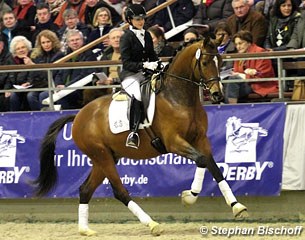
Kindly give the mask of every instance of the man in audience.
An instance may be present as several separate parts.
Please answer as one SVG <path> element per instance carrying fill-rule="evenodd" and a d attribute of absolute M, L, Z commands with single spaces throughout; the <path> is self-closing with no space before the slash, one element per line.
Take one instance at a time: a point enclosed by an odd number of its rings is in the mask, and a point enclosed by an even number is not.
<path fill-rule="evenodd" d="M 92 73 L 96 69 L 84 68 L 72 68 L 70 69 L 65 69 L 59 70 L 54 79 L 55 86 L 60 89 L 62 89 L 76 82 Z M 63 109 L 76 109 L 82 107 L 82 90 L 75 90 L 75 91 L 64 97 L 56 102 L 56 104 L 60 104 Z M 84 39 L 83 35 L 80 31 L 76 30 L 70 30 L 67 34 L 68 54 L 78 50 L 84 45 Z M 84 52 L 77 55 L 68 61 L 71 62 L 96 61 L 96 56 L 91 52 L 93 51 L 89 50 Z M 39 97 L 40 102 L 42 103 L 42 100 L 48 97 L 48 92 L 42 92 Z"/>
<path fill-rule="evenodd" d="M 250 4 L 248 0 L 232 0 L 232 5 L 234 12 L 234 14 L 230 16 L 227 20 L 229 26 L 232 34 L 233 35 L 242 30 L 246 30 L 252 33 L 253 37 L 253 42 L 259 46 L 263 47 L 267 32 L 268 26 L 266 19 L 262 14 L 252 9 Z"/>
<path fill-rule="evenodd" d="M 109 35 L 109 45 L 105 50 L 101 60 L 119 60 L 121 59 L 120 48 L 120 41 L 121 37 L 124 33 L 125 32 L 121 29 L 119 28 L 115 28 L 110 30 Z M 122 69 L 118 66 L 113 66 L 109 67 L 105 67 L 100 70 L 96 70 L 99 72 L 103 72 L 108 77 L 104 79 L 97 79 L 93 80 L 93 85 L 109 85 L 120 84 L 119 73 Z M 98 97 L 108 94 L 112 93 L 113 89 L 108 88 L 104 88 L 102 89 L 98 89 L 90 90 L 88 89 L 84 90 L 84 104 L 86 104 Z"/>
<path fill-rule="evenodd" d="M 83 23 L 80 20 L 77 13 L 74 9 L 66 9 L 63 15 L 64 21 L 65 23 L 63 27 L 58 30 L 59 39 L 60 39 L 62 46 L 62 50 L 65 54 L 67 51 L 68 46 L 66 37 L 69 31 L 74 30 L 78 30 L 83 33 L 85 43 L 86 41 L 90 31 L 88 27 Z"/>
<path fill-rule="evenodd" d="M 59 29 L 57 25 L 53 23 L 53 22 L 51 19 L 51 14 L 48 5 L 44 3 L 39 3 L 41 4 L 37 4 L 36 8 L 36 12 L 37 22 L 36 22 L 34 27 L 33 28 L 34 32 L 33 33 L 32 43 L 34 47 L 35 44 L 37 35 L 42 31 L 45 30 L 49 30 L 57 34 L 59 34 L 57 32 Z"/>

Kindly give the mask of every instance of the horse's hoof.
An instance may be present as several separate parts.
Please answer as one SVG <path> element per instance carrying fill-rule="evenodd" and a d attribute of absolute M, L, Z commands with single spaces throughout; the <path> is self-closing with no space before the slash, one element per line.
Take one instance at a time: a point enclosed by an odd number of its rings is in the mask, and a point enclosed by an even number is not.
<path fill-rule="evenodd" d="M 79 231 L 80 235 L 85 236 L 93 236 L 97 235 L 97 232 L 88 228 L 84 229 L 85 228 L 79 228 Z"/>
<path fill-rule="evenodd" d="M 159 223 L 158 223 L 154 221 L 153 221 L 148 224 L 148 225 L 150 229 L 152 235 L 155 236 L 160 236 L 164 231 L 164 230 Z"/>
<path fill-rule="evenodd" d="M 197 201 L 198 195 L 196 196 L 193 195 L 191 191 L 192 190 L 185 190 L 184 192 L 183 190 L 181 197 L 182 203 L 184 206 L 188 206 L 192 205 Z"/>
<path fill-rule="evenodd" d="M 248 212 L 247 211 L 247 207 L 243 205 L 240 203 L 236 203 L 233 207 L 233 215 L 235 218 L 236 219 L 241 219 L 248 218 L 249 216 Z"/>

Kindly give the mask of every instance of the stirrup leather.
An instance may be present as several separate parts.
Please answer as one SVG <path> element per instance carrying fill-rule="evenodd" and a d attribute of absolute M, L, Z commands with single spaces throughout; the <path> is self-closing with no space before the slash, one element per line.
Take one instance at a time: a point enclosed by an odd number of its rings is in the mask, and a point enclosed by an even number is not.
<path fill-rule="evenodd" d="M 131 132 L 127 137 L 125 146 L 128 147 L 129 147 L 133 148 L 138 149 L 138 148 L 140 144 L 140 140 L 139 136 L 137 132 Z"/>

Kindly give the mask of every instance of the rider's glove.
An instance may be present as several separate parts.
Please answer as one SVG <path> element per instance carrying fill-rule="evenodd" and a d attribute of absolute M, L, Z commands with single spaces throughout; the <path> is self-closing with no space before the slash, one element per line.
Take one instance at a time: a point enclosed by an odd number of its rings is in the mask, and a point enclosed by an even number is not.
<path fill-rule="evenodd" d="M 148 69 L 154 71 L 158 68 L 159 64 L 159 61 L 155 61 L 157 62 L 145 62 L 143 63 L 143 67 L 144 69 Z"/>

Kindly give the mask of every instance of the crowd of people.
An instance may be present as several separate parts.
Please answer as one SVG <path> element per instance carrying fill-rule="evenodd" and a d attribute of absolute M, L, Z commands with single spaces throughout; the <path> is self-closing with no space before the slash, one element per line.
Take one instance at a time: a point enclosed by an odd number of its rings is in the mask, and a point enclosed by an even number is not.
<path fill-rule="evenodd" d="M 170 17 L 166 8 L 147 18 L 146 12 L 165 2 L 165 0 L 13 0 L 0 0 L 0 59 L 1 65 L 7 65 L 53 63 L 67 54 L 76 51 L 85 45 L 107 35 L 104 41 L 70 59 L 70 62 L 114 60 L 123 60 L 123 71 L 118 67 L 102 68 L 63 69 L 51 71 L 55 86 L 60 89 L 70 85 L 93 72 L 104 72 L 108 79 L 92 81 L 93 85 L 117 84 L 121 83 L 133 62 L 135 56 L 143 58 L 136 60 L 136 72 L 144 68 L 155 66 L 156 58 L 175 55 L 175 48 L 168 42 L 173 41 L 188 42 L 200 38 L 204 33 L 208 32 L 216 38 L 223 38 L 222 43 L 218 48 L 219 54 L 230 53 L 256 52 L 301 49 L 305 47 L 305 34 L 304 27 L 305 21 L 304 2 L 299 0 L 267 0 L 263 1 L 247 0 L 179 0 L 170 6 L 172 16 Z M 227 79 L 236 78 L 248 79 L 255 78 L 271 78 L 276 76 L 276 65 L 271 60 L 259 59 L 223 63 L 222 70 L 226 71 L 232 69 L 231 74 Z M 49 91 L 37 91 L 17 92 L 9 91 L 0 93 L 0 111 L 40 110 L 45 107 L 41 101 L 48 97 Z M 46 88 L 48 84 L 48 76 L 46 71 L 0 72 L 0 90 L 13 90 L 17 87 L 33 89 L 38 88 Z M 263 96 L 269 93 L 278 91 L 277 81 L 263 82 L 226 83 L 224 78 L 225 103 L 236 103 L 243 97 L 252 92 Z M 96 97 L 110 92 L 104 89 L 97 94 L 86 94 L 92 98 L 86 99 L 82 90 L 78 90 L 57 101 L 64 109 L 72 109 L 81 107 Z M 171 21 L 173 17 L 176 27 L 193 19 L 193 24 L 185 31 L 169 39 L 165 39 L 165 33 L 173 28 Z M 153 49 L 155 56 L 142 55 L 143 50 Z M 129 32 L 120 28 L 126 22 L 130 23 Z M 135 41 L 126 45 L 127 35 L 133 36 Z M 139 54 L 131 53 L 129 48 L 134 48 Z M 147 48 L 147 44 L 152 44 L 151 48 Z M 139 48 L 135 43 L 139 42 Z"/>

